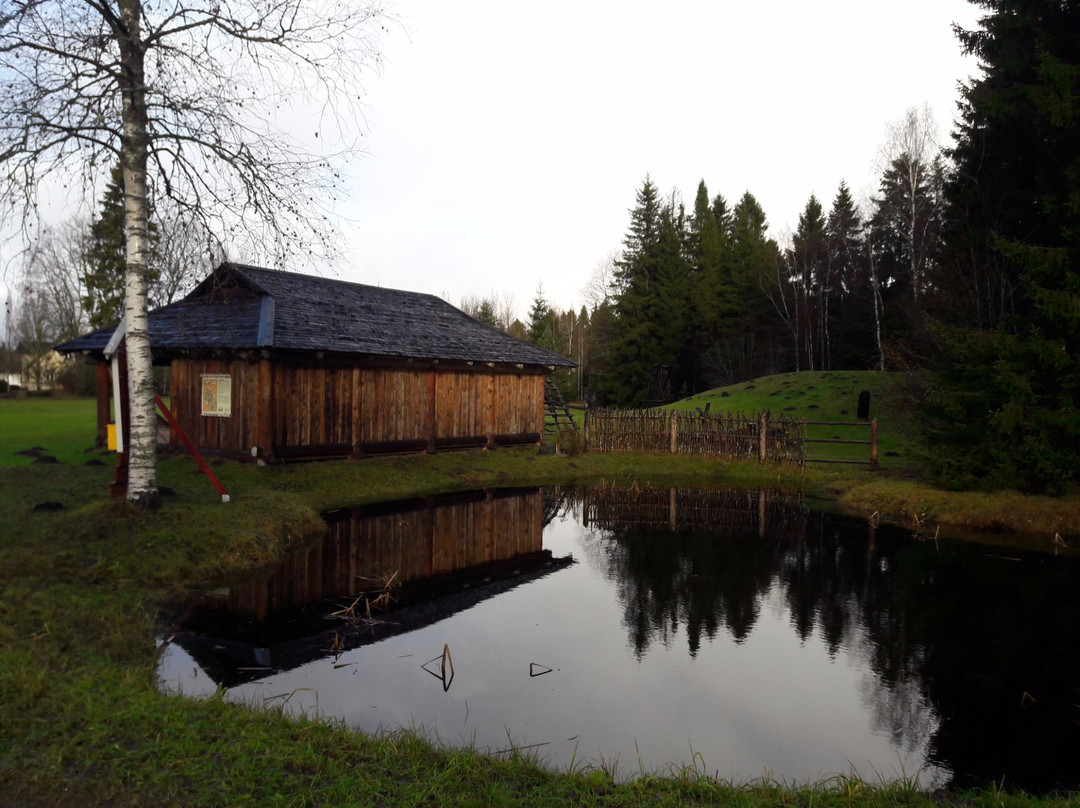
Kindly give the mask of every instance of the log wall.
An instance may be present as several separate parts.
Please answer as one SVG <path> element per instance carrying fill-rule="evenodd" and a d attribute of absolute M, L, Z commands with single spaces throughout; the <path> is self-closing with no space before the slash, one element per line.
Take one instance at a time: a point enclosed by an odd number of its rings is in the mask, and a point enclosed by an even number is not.
<path fill-rule="evenodd" d="M 485 367 L 467 369 L 370 367 L 357 364 L 284 363 L 267 359 L 175 359 L 172 364 L 172 407 L 183 429 L 201 449 L 248 454 L 254 445 L 265 459 L 311 456 L 356 455 L 374 451 L 394 451 L 492 445 L 508 442 L 537 442 L 544 427 L 544 377 L 541 373 L 507 372 Z M 232 414 L 228 417 L 201 415 L 201 375 L 228 374 L 232 380 Z"/>

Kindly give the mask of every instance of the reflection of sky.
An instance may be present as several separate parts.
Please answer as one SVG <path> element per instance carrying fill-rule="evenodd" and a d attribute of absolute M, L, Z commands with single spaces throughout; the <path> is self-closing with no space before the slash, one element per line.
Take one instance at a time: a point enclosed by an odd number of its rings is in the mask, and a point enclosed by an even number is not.
<path fill-rule="evenodd" d="M 786 781 L 816 780 L 852 770 L 869 779 L 913 774 L 920 769 L 934 721 L 917 695 L 906 702 L 927 720 L 906 722 L 912 731 L 893 737 L 890 701 L 855 643 L 846 642 L 832 658 L 817 629 L 804 643 L 793 630 L 781 587 L 776 583 L 760 597 L 759 616 L 748 637 L 738 645 L 724 629 L 712 640 L 704 638 L 696 658 L 689 657 L 683 628 L 666 644 L 653 642 L 638 661 L 628 638 L 616 584 L 608 578 L 594 550 L 598 537 L 569 517 L 555 520 L 545 531 L 545 547 L 557 555 L 571 553 L 582 562 L 517 588 L 429 627 L 318 661 L 230 690 L 231 697 L 254 704 L 279 702 L 288 695 L 290 708 L 337 717 L 368 731 L 420 726 L 446 743 L 470 743 L 497 752 L 513 745 L 528 747 L 555 766 L 617 764 L 624 777 L 696 763 L 700 771 L 739 782 L 768 775 Z M 161 679 L 189 694 L 213 692 L 213 685 L 183 651 L 173 646 L 163 662 Z M 449 691 L 419 666 L 441 653 L 444 643 L 451 648 L 455 677 Z M 549 674 L 530 678 L 530 662 L 553 668 Z M 939 772 L 928 772 L 923 783 L 937 782 Z"/>

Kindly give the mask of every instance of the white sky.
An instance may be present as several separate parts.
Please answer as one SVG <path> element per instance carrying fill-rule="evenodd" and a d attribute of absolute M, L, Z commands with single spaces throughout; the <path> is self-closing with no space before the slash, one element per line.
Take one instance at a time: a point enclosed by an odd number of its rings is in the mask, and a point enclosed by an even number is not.
<path fill-rule="evenodd" d="M 764 207 L 774 236 L 793 228 L 811 192 L 828 208 L 842 178 L 859 200 L 873 190 L 876 163 L 887 125 L 911 107 L 929 104 L 946 139 L 954 116 L 958 82 L 975 72 L 975 60 L 962 57 L 950 23 L 974 27 L 978 10 L 965 0 L 774 0 L 770 2 L 586 0 L 526 4 L 496 0 L 400 0 L 397 7 L 409 31 L 391 30 L 383 76 L 368 82 L 368 156 L 352 168 L 356 186 L 347 210 L 349 247 L 339 273 L 345 279 L 442 295 L 456 305 L 465 297 L 511 292 L 523 318 L 541 281 L 546 299 L 560 309 L 581 307 L 583 288 L 596 264 L 623 241 L 635 195 L 648 172 L 664 195 L 677 188 L 690 209 L 700 179 L 732 204 L 748 189 Z"/>
<path fill-rule="evenodd" d="M 648 172 L 663 194 L 678 190 L 690 209 L 700 179 L 732 204 L 749 189 L 763 205 L 774 237 L 794 228 L 811 192 L 828 208 L 842 178 L 860 200 L 874 190 L 876 164 L 888 123 L 899 119 L 909 107 L 929 104 L 946 139 L 954 114 L 958 83 L 975 71 L 975 61 L 962 57 L 950 23 L 973 27 L 979 11 L 966 0 L 664 0 L 551 0 L 543 4 L 487 0 L 396 0 L 404 26 L 388 32 L 383 73 L 366 81 L 367 156 L 350 166 L 351 197 L 340 212 L 347 218 L 345 254 L 332 273 L 347 280 L 437 294 L 457 305 L 466 296 L 511 295 L 523 319 L 540 283 L 549 302 L 561 309 L 583 305 L 582 290 L 598 262 L 621 246 L 637 191 Z"/>

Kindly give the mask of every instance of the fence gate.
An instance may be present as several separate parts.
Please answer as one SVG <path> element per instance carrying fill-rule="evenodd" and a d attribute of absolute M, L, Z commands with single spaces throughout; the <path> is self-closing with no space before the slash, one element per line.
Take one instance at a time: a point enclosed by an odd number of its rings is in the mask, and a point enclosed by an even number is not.
<path fill-rule="evenodd" d="M 869 439 L 865 440 L 834 438 L 830 439 L 806 437 L 806 443 L 831 444 L 862 445 L 869 446 L 869 460 L 834 459 L 806 457 L 805 462 L 868 465 L 871 470 L 878 469 L 878 432 L 877 419 L 866 422 L 827 422 L 807 421 L 805 426 L 825 426 L 869 429 Z"/>

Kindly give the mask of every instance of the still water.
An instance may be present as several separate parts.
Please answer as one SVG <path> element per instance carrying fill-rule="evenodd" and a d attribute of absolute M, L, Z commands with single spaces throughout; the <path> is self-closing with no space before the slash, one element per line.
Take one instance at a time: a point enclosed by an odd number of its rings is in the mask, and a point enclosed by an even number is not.
<path fill-rule="evenodd" d="M 597 486 L 589 489 L 513 489 L 361 507 L 328 513 L 328 536 L 264 578 L 206 594 L 167 614 L 159 676 L 163 687 L 198 697 L 223 688 L 232 700 L 337 718 L 366 731 L 418 728 L 445 744 L 469 744 L 496 753 L 527 752 L 551 767 L 603 766 L 623 777 L 695 767 L 698 772 L 738 782 L 769 776 L 792 784 L 854 772 L 866 779 L 914 777 L 925 787 L 998 784 L 1037 791 L 1080 787 L 1080 558 L 962 542 L 922 540 L 897 530 L 815 513 L 798 497 L 758 491 Z"/>

